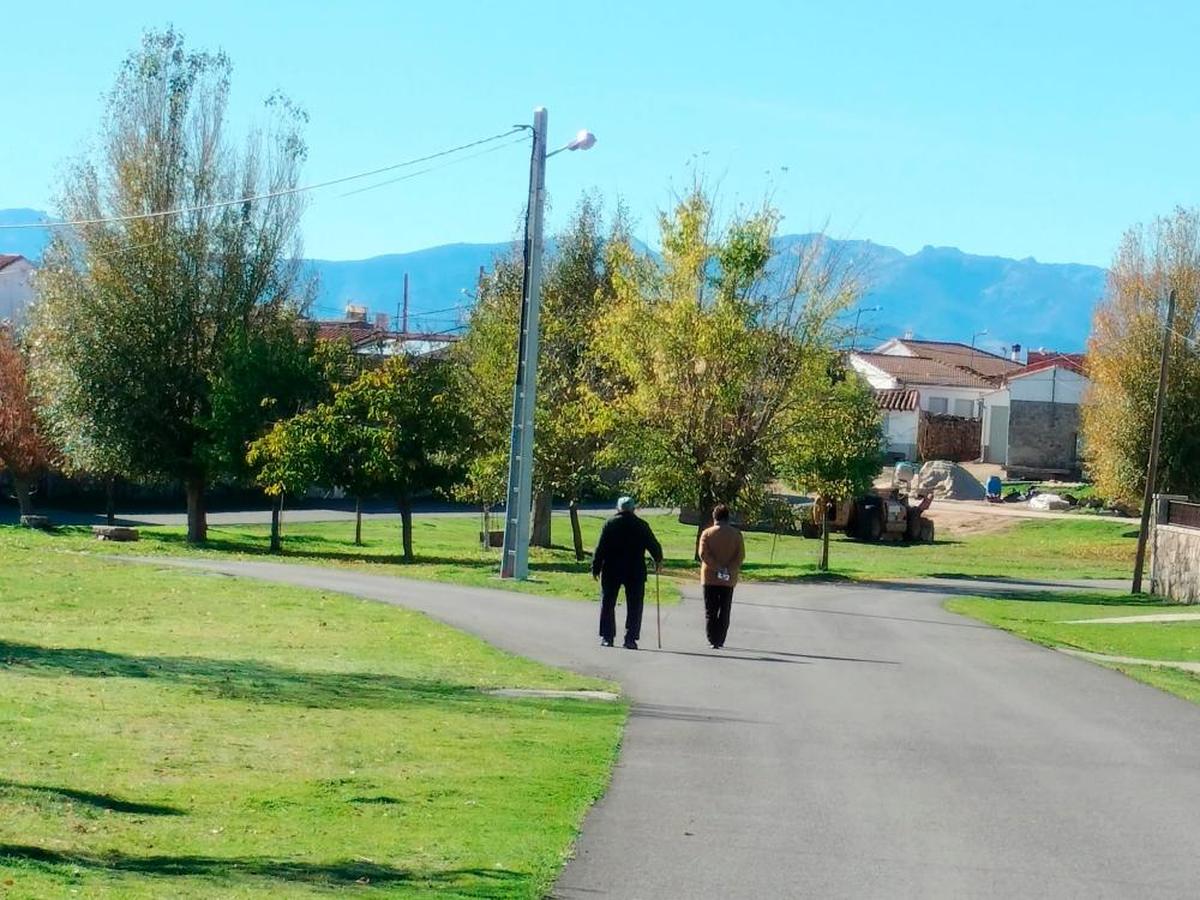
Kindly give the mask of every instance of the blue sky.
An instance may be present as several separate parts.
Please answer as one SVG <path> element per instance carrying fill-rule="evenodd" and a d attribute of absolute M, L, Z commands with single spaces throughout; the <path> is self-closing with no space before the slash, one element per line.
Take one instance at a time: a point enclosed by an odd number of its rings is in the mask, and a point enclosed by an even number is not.
<path fill-rule="evenodd" d="M 856 2 L 605 2 L 601 3 L 331 2 L 70 2 L 26 4 L 8 23 L 0 67 L 4 96 L 0 146 L 0 207 L 49 207 L 60 161 L 86 148 L 119 62 L 145 27 L 174 23 L 195 47 L 224 48 L 234 60 L 234 117 L 244 126 L 270 91 L 281 88 L 310 112 L 308 180 L 316 181 L 396 162 L 527 122 L 535 104 L 549 107 L 552 144 L 587 126 L 600 138 L 593 151 L 556 157 L 549 166 L 550 228 L 561 222 L 582 189 L 625 198 L 644 238 L 653 239 L 655 214 L 697 166 L 716 184 L 727 208 L 771 193 L 791 232 L 827 226 L 833 235 L 874 240 L 911 252 L 926 244 L 958 246 L 970 252 L 1105 265 L 1126 226 L 1200 199 L 1196 147 L 1200 146 L 1199 65 L 1192 43 L 1200 28 L 1200 3 L 936 3 Z M 527 151 L 514 146 L 386 188 L 343 198 L 337 190 L 316 192 L 304 223 L 307 254 L 327 258 L 356 258 L 450 242 L 503 240 L 515 234 L 525 194 Z"/>

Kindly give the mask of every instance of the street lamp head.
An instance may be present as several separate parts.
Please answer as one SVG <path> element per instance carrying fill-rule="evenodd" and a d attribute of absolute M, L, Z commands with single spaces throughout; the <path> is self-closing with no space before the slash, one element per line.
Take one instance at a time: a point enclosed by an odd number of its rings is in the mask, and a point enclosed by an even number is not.
<path fill-rule="evenodd" d="M 596 142 L 596 138 L 593 133 L 585 129 L 578 132 L 574 139 L 566 145 L 566 149 L 574 151 L 577 150 L 587 150 L 594 146 Z"/>

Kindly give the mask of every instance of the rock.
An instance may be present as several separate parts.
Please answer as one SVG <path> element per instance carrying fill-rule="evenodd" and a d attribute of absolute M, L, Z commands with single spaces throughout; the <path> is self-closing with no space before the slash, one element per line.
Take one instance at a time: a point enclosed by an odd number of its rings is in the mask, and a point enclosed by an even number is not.
<path fill-rule="evenodd" d="M 937 500 L 984 500 L 986 496 L 986 488 L 965 469 L 954 462 L 938 460 L 925 463 L 913 483 L 912 494 L 916 496 L 922 496 L 932 493 Z"/>
<path fill-rule="evenodd" d="M 92 526 L 92 532 L 98 540 L 105 540 L 121 542 L 131 542 L 139 540 L 139 531 L 135 528 L 124 526 L 98 526 Z"/>
<path fill-rule="evenodd" d="M 1034 510 L 1047 511 L 1058 511 L 1070 509 L 1070 503 L 1057 494 L 1047 493 L 1041 493 L 1034 497 L 1029 502 L 1029 508 Z"/>
<path fill-rule="evenodd" d="M 21 526 L 34 529 L 47 530 L 51 527 L 50 519 L 46 516 L 40 515 L 22 515 L 19 520 Z"/>

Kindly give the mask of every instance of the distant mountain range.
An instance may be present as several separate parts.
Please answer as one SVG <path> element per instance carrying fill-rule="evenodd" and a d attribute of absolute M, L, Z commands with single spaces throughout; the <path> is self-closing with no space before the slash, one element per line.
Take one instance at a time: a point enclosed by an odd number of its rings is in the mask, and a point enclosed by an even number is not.
<path fill-rule="evenodd" d="M 856 266 L 868 284 L 861 302 L 860 345 L 874 343 L 911 331 L 916 338 L 969 341 L 974 337 L 979 347 L 1003 351 L 1012 343 L 1063 350 L 1082 350 L 1091 322 L 1092 310 L 1105 289 L 1106 270 L 1090 265 L 1041 263 L 1035 260 L 973 255 L 948 247 L 926 247 L 914 254 L 866 241 L 830 241 L 831 250 Z M 512 251 L 511 242 L 476 244 L 452 244 L 352 261 L 308 260 L 320 283 L 315 314 L 325 318 L 340 316 L 350 303 L 367 307 L 370 312 L 398 316 L 405 272 L 410 276 L 409 327 L 413 330 L 439 330 L 457 326 L 471 303 L 480 267 L 490 267 L 496 258 Z M 0 253 L 18 253 L 37 261 L 49 237 L 45 229 L 0 231 Z M 26 209 L 0 210 L 0 225 L 47 221 L 44 213 Z M 781 256 L 812 239 L 811 235 L 786 235 L 776 239 Z"/>

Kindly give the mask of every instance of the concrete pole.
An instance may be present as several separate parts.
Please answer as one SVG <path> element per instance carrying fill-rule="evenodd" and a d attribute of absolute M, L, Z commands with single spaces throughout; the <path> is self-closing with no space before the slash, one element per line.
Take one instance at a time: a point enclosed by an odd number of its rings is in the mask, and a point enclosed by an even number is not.
<path fill-rule="evenodd" d="M 539 334 L 540 291 L 545 193 L 545 167 L 547 152 L 547 111 L 540 107 L 534 110 L 533 140 L 524 246 L 524 288 L 518 342 L 517 374 L 514 391 L 510 456 L 501 570 L 501 577 L 522 580 L 528 578 L 528 558 L 531 521 L 534 432 Z"/>
<path fill-rule="evenodd" d="M 1163 414 L 1168 384 L 1169 353 L 1172 342 L 1174 316 L 1176 304 L 1176 292 L 1173 288 L 1169 294 L 1167 315 L 1160 361 L 1160 369 L 1152 431 L 1149 458 L 1131 592 L 1135 594 L 1141 593 L 1151 506 L 1156 487 Z"/>

